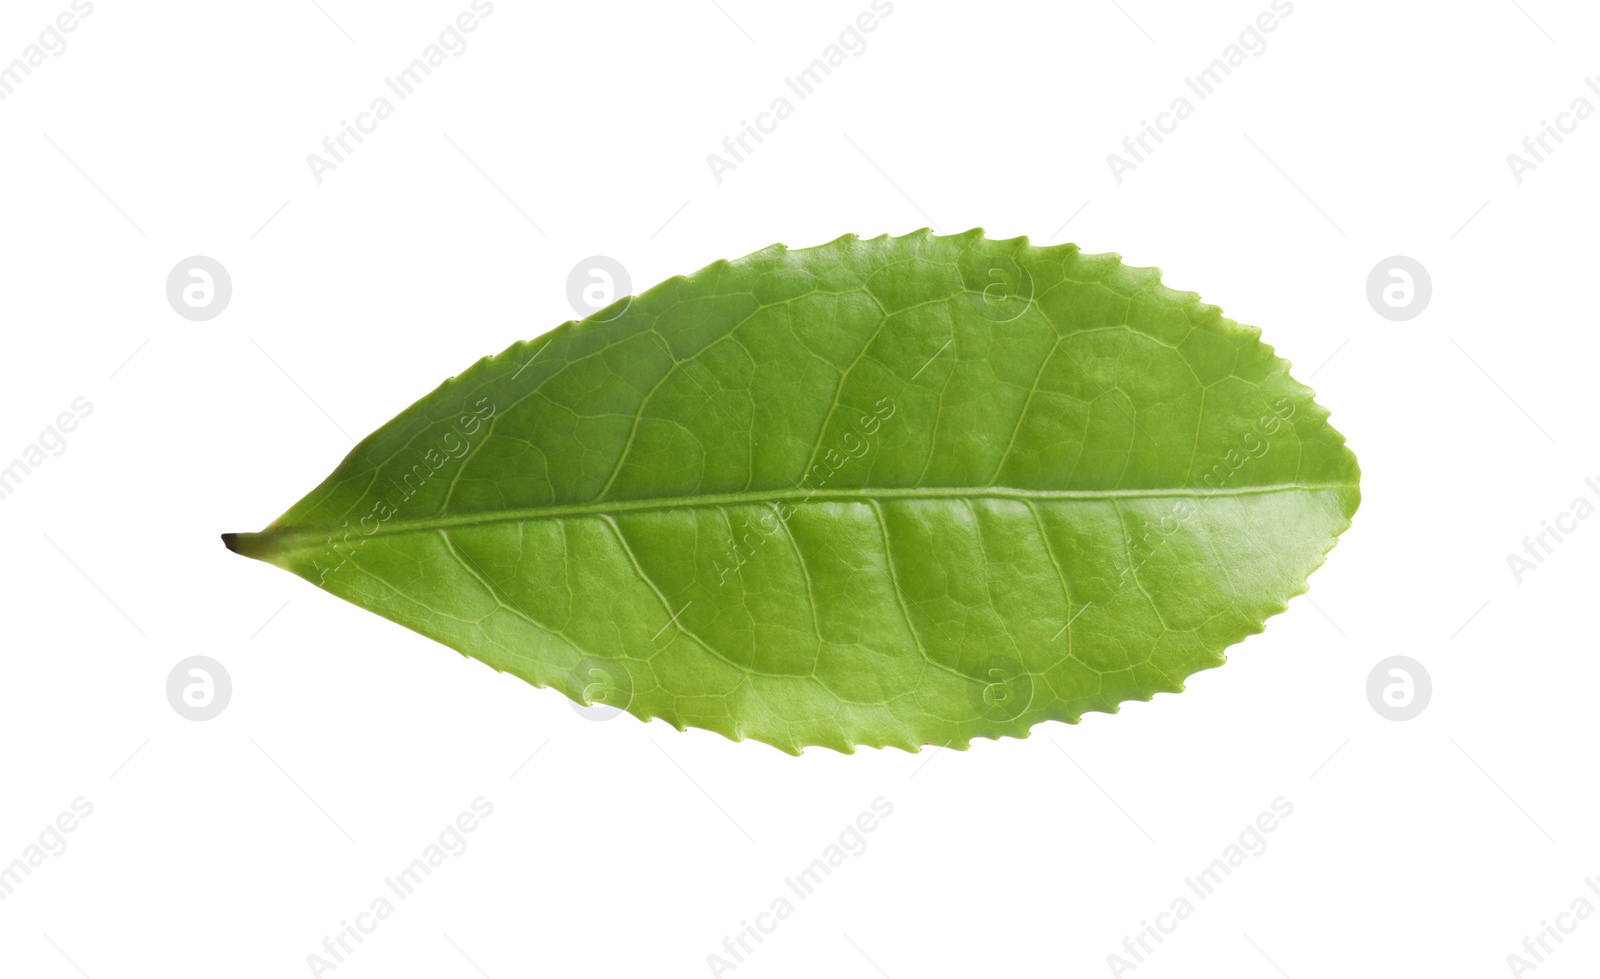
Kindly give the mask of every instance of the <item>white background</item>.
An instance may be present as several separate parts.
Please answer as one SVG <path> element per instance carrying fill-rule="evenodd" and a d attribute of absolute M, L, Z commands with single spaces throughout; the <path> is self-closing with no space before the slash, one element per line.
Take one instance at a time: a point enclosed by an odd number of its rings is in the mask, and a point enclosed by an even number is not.
<path fill-rule="evenodd" d="M 10 461 L 80 395 L 94 411 L 0 506 L 0 864 L 15 859 L 80 795 L 95 809 L 0 906 L 0 973 L 22 977 L 291 976 L 479 795 L 494 814 L 336 970 L 358 976 L 712 975 L 707 960 L 880 795 L 894 814 L 732 974 L 758 976 L 1111 975 L 1110 955 L 1280 795 L 1294 814 L 1132 974 L 1143 977 L 1506 976 L 1509 955 L 1600 876 L 1593 777 L 1597 519 L 1588 520 L 1518 585 L 1505 560 L 1600 477 L 1593 427 L 1597 118 L 1586 121 L 1518 184 L 1505 157 L 1581 94 L 1600 62 L 1594 7 L 1546 0 L 1404 3 L 1303 1 L 1204 103 L 1183 86 L 1268 6 L 1267 0 L 954 4 L 899 0 L 855 55 L 719 185 L 705 159 L 867 8 L 867 0 L 496 5 L 454 56 L 319 185 L 305 161 L 468 5 L 468 0 L 100 3 L 0 106 L 0 462 Z M 624 262 L 636 288 L 780 241 L 795 247 L 930 225 L 1115 251 L 1254 324 L 1315 390 L 1363 464 L 1363 507 L 1305 597 L 1177 695 L 963 752 L 781 752 L 622 717 L 605 723 L 270 567 L 227 554 L 217 533 L 259 529 L 320 480 L 357 439 L 472 360 L 569 319 L 568 272 L 595 253 Z M 180 319 L 163 293 L 169 270 L 189 255 L 213 256 L 232 272 L 232 304 L 209 323 Z M 1368 271 L 1390 255 L 1414 256 L 1432 272 L 1432 303 L 1408 323 L 1379 318 L 1365 297 Z M 1385 721 L 1366 700 L 1367 673 L 1395 653 L 1416 657 L 1433 676 L 1433 701 L 1414 721 Z M 173 664 L 201 653 L 230 671 L 234 698 L 214 721 L 182 719 L 164 695 Z M 1180 94 L 1195 113 L 1119 185 L 1105 157 Z M 8 0 L 0 11 L 0 64 L 20 55 L 68 0 Z M 1538 965 L 1539 979 L 1592 974 L 1600 959 L 1599 914 Z"/>

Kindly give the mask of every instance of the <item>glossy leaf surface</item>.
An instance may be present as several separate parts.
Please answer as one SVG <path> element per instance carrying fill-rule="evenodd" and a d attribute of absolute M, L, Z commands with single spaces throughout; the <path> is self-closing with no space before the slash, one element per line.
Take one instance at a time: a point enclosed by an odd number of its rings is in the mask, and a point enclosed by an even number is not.
<path fill-rule="evenodd" d="M 323 483 L 260 534 L 227 535 L 228 544 L 497 668 L 575 698 L 797 751 L 803 747 L 966 745 L 972 737 L 1025 736 L 1031 726 L 1177 690 L 1299 594 L 1357 508 L 1359 467 L 1323 411 L 1254 330 L 1114 257 L 972 233 L 841 240 L 805 250 L 774 247 L 682 277 L 474 364 L 365 439 Z"/>

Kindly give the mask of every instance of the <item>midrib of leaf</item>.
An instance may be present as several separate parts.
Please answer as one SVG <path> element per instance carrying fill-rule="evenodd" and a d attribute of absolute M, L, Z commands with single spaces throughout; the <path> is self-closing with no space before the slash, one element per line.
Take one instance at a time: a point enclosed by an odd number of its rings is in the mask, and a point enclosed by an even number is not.
<path fill-rule="evenodd" d="M 1349 523 L 1359 499 L 1357 464 L 1321 410 L 1252 329 L 1108 255 L 922 231 L 902 238 L 844 239 L 813 249 L 774 248 L 662 282 L 621 308 L 483 358 L 373 434 L 319 486 L 260 534 L 224 535 L 230 548 L 293 572 L 332 593 L 499 669 L 589 703 L 585 669 L 600 663 L 625 679 L 627 712 L 798 751 L 806 746 L 966 746 L 973 737 L 1025 737 L 1032 727 L 1172 691 L 1286 606 Z M 904 403 L 917 437 L 888 436 L 863 473 L 812 486 L 806 475 L 850 420 L 837 415 L 879 387 Z M 443 486 L 394 500 L 398 457 L 417 452 L 479 394 L 494 410 Z M 1288 399 L 1290 452 L 1212 488 L 1200 477 L 1213 450 L 1230 467 L 1248 450 L 1228 435 Z M 741 556 L 710 580 L 697 559 L 741 518 L 760 513 L 760 539 L 793 552 L 747 568 Z M 976 303 L 997 260 L 1029 272 L 1029 319 L 1009 328 Z M 1004 675 L 985 664 L 1000 661 L 1029 678 L 1022 710 L 987 711 L 972 696 Z M 1191 501 L 1190 535 L 1169 546 L 1155 519 Z M 653 423 L 676 422 L 702 452 L 698 479 L 675 433 Z M 1143 430 L 1149 409 L 1164 443 Z M 713 449 L 739 455 L 706 465 Z"/>
<path fill-rule="evenodd" d="M 1357 489 L 1357 482 L 1309 484 L 1289 483 L 1216 489 L 1160 488 L 1086 490 L 1040 490 L 990 486 L 972 487 L 889 487 L 807 492 L 795 490 L 762 490 L 663 498 L 650 497 L 516 508 L 385 521 L 371 534 L 355 529 L 362 539 L 412 533 L 427 533 L 460 528 L 577 516 L 607 516 L 620 513 L 765 504 L 871 503 L 890 500 L 926 501 L 992 499 L 1023 502 L 1100 501 L 1131 499 L 1238 497 L 1276 493 Z M 227 535 L 229 548 L 247 556 L 258 557 L 303 551 L 314 546 L 325 546 L 329 539 L 352 531 L 350 526 L 294 527 L 296 528 Z"/>

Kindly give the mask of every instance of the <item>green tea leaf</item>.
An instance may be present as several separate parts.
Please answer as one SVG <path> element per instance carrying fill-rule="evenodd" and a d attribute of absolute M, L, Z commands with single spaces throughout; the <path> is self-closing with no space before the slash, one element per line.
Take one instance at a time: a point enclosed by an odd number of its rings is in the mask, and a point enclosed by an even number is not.
<path fill-rule="evenodd" d="M 1253 330 L 1113 256 L 985 238 L 977 230 L 957 236 L 848 237 L 808 250 L 774 247 L 682 277 L 474 364 L 368 437 L 319 486 L 260 534 L 226 535 L 227 544 L 488 664 L 571 697 L 798 752 L 803 746 L 966 746 L 973 737 L 1025 736 L 1032 726 L 1174 691 L 1299 595 L 1358 507 L 1358 464 L 1321 409 Z"/>

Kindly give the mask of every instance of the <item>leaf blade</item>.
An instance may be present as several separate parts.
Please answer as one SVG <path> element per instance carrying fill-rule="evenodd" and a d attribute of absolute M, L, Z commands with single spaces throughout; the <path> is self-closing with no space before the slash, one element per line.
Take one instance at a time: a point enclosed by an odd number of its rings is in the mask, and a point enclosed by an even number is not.
<path fill-rule="evenodd" d="M 1359 467 L 1324 412 L 1252 330 L 1114 258 L 1056 247 L 919 233 L 791 251 L 778 246 L 663 283 L 625 304 L 480 361 L 365 439 L 327 480 L 260 535 L 236 535 L 229 546 L 286 568 L 341 596 L 510 673 L 583 701 L 597 693 L 636 714 L 783 747 L 966 744 L 973 737 L 1025 736 L 1031 726 L 1171 690 L 1285 606 L 1346 527 L 1359 501 Z"/>

